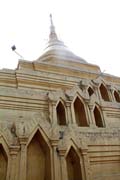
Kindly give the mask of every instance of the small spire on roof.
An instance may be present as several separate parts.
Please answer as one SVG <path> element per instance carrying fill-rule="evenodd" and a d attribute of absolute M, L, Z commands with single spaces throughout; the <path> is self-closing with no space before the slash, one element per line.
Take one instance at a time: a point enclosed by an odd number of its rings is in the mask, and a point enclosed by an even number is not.
<path fill-rule="evenodd" d="M 57 37 L 56 31 L 55 33 L 55 29 L 52 18 L 52 14 L 50 14 L 50 30 L 49 41 L 55 40 L 59 39 Z"/>
<path fill-rule="evenodd" d="M 50 14 L 50 18 L 51 26 L 53 26 L 52 14 Z"/>

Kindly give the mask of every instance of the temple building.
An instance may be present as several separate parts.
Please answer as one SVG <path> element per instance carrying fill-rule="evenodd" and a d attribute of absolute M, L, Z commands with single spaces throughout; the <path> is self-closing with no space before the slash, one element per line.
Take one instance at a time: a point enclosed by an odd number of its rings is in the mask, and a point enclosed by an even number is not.
<path fill-rule="evenodd" d="M 51 15 L 50 31 L 48 43 L 41 56 L 36 61 L 19 60 L 18 67 L 14 70 L 4 69 L 0 71 L 0 180 L 120 180 L 120 78 L 101 72 L 99 66 L 88 63 L 87 61 L 79 57 L 69 50 L 69 49 L 57 36 Z"/>

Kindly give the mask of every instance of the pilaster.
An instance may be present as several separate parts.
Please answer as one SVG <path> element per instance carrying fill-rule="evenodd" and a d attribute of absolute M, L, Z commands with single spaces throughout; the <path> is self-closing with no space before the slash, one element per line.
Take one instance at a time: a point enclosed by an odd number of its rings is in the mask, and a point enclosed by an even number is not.
<path fill-rule="evenodd" d="M 90 165 L 88 159 L 88 149 L 81 149 L 81 153 L 83 160 L 83 166 L 80 167 L 83 167 L 83 173 L 84 171 L 83 178 L 85 180 L 89 180 L 90 178 Z"/>
<path fill-rule="evenodd" d="M 20 180 L 23 179 L 21 180 L 26 180 L 26 174 L 27 168 L 26 170 L 27 164 L 27 149 L 26 145 L 28 138 L 23 136 L 24 137 L 20 137 L 19 139 L 21 148 L 20 161 L 20 177 L 19 175 L 20 179 L 19 180 Z"/>
<path fill-rule="evenodd" d="M 60 149 L 59 152 L 60 160 L 61 174 L 61 180 L 68 180 L 67 167 L 67 165 L 65 159 L 65 152 L 67 151 Z"/>
<path fill-rule="evenodd" d="M 53 169 L 52 167 L 53 173 L 53 180 L 61 180 L 60 176 L 61 178 L 60 167 L 60 162 L 57 149 L 58 145 L 58 140 L 52 140 L 51 143 L 53 151 L 52 160 L 53 158 Z"/>
<path fill-rule="evenodd" d="M 72 120 L 71 107 L 71 102 L 69 101 L 66 102 L 67 114 L 67 124 L 72 124 Z"/>
<path fill-rule="evenodd" d="M 57 120 L 56 107 L 56 102 L 52 102 L 52 107 L 53 111 L 52 115 L 53 113 L 52 120 L 53 120 L 52 124 L 53 126 L 57 124 Z"/>
<path fill-rule="evenodd" d="M 20 147 L 18 146 L 11 146 L 10 149 L 11 162 L 10 173 L 10 178 L 8 179 L 13 180 L 18 180 L 18 176 L 17 169 L 18 168 L 17 163 L 18 159 L 17 158 L 18 153 L 20 149 Z"/>

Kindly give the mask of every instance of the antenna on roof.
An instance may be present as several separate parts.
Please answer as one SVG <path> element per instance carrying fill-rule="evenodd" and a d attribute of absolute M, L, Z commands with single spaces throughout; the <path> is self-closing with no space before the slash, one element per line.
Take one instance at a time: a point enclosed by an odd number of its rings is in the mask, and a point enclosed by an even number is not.
<path fill-rule="evenodd" d="M 16 46 L 14 44 L 11 48 L 13 52 L 14 51 L 21 59 L 23 59 L 25 58 L 16 51 Z"/>

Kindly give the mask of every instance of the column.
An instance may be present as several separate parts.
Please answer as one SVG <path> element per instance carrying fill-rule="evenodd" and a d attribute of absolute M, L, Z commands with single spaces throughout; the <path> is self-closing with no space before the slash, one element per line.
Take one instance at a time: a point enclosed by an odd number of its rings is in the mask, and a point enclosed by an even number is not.
<path fill-rule="evenodd" d="M 114 95 L 114 89 L 112 89 L 112 87 L 108 90 L 110 90 L 111 101 L 114 102 L 116 102 Z"/>
<path fill-rule="evenodd" d="M 56 108 L 56 102 L 52 102 L 52 111 L 53 109 L 52 118 L 52 124 L 54 127 L 57 123 L 57 119 Z"/>
<path fill-rule="evenodd" d="M 18 172 L 18 159 L 17 158 L 18 152 L 20 148 L 19 146 L 11 146 L 10 149 L 10 155 L 11 159 L 10 166 L 10 178 L 8 179 L 13 180 L 18 180 L 18 175 L 19 177 Z"/>
<path fill-rule="evenodd" d="M 58 140 L 52 140 L 51 143 L 53 152 L 52 150 L 53 154 L 52 152 L 52 163 L 53 161 L 52 166 L 53 178 L 51 179 L 56 180 L 61 180 L 60 168 L 60 164 L 59 153 L 57 148 Z"/>
<path fill-rule="evenodd" d="M 68 180 L 67 167 L 67 166 L 65 158 L 65 152 L 67 151 L 63 150 L 60 150 L 59 153 L 61 162 L 60 160 L 60 162 L 61 176 L 61 180 Z"/>
<path fill-rule="evenodd" d="M 108 96 L 109 96 L 110 101 L 113 101 L 114 99 L 112 91 L 112 89 L 111 85 L 107 85 Z"/>
<path fill-rule="evenodd" d="M 20 177 L 19 175 L 20 179 L 18 180 L 26 180 L 26 169 L 27 171 L 26 167 L 27 155 L 27 149 L 26 145 L 27 141 L 28 138 L 24 137 L 21 137 L 19 138 L 21 147 L 21 151 L 20 154 L 21 152 L 20 157 Z"/>
<path fill-rule="evenodd" d="M 90 166 L 89 162 L 88 155 L 87 156 L 88 149 L 81 149 L 81 153 L 83 158 L 83 166 L 80 167 L 83 167 L 84 175 L 83 173 L 84 176 L 84 180 L 89 180 L 90 178 Z"/>
<path fill-rule="evenodd" d="M 93 127 L 93 122 L 91 118 L 90 110 L 89 106 L 90 108 L 89 103 L 89 99 L 86 99 L 85 102 L 86 116 L 88 124 L 90 127 Z"/>
<path fill-rule="evenodd" d="M 72 124 L 72 120 L 71 107 L 71 102 L 69 101 L 66 102 L 67 112 L 67 124 Z"/>
<path fill-rule="evenodd" d="M 94 104 L 90 104 L 89 106 L 89 110 L 90 120 L 90 127 L 96 128 L 95 120 L 94 116 L 93 111 Z"/>

